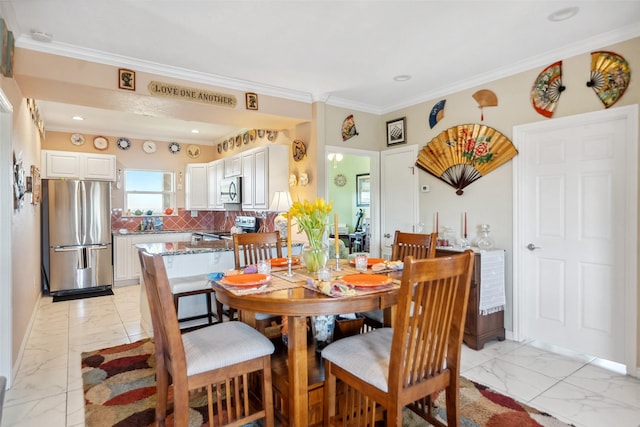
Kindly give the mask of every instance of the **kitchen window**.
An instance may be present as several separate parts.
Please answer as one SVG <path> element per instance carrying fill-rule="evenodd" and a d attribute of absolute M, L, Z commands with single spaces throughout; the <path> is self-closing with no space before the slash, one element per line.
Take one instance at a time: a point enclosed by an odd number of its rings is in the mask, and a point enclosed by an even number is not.
<path fill-rule="evenodd" d="M 137 170 L 129 169 L 124 171 L 124 181 L 125 195 L 124 210 L 129 215 L 137 215 L 148 214 L 149 210 L 154 215 L 164 215 L 167 209 L 171 209 L 174 211 L 176 197 L 175 190 L 175 177 L 173 172 L 166 171 Z"/>

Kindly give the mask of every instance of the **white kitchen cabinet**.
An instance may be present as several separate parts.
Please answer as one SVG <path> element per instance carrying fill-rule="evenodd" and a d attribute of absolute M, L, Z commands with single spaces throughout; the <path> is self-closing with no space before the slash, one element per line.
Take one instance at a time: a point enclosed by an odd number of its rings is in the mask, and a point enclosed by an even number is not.
<path fill-rule="evenodd" d="M 195 163 L 191 164 L 187 164 L 185 176 L 185 210 L 208 210 L 208 190 L 207 181 L 208 183 L 207 167 L 207 163 Z"/>
<path fill-rule="evenodd" d="M 115 285 L 120 285 L 138 283 L 140 275 L 140 266 L 139 262 L 138 251 L 135 245 L 145 243 L 159 243 L 189 241 L 191 238 L 191 232 L 183 233 L 159 233 L 120 235 L 114 236 L 113 249 L 114 247 L 114 281 Z"/>
<path fill-rule="evenodd" d="M 224 176 L 225 178 L 242 175 L 242 160 L 240 155 L 231 157 L 224 159 Z"/>
<path fill-rule="evenodd" d="M 264 210 L 268 209 L 273 196 L 276 191 L 288 191 L 288 163 L 289 147 L 284 145 L 273 145 L 248 151 L 242 154 L 242 166 L 243 170 L 242 191 L 242 209 Z"/>
<path fill-rule="evenodd" d="M 207 164 L 207 175 L 208 197 L 208 207 L 212 210 L 224 210 L 224 204 L 220 200 L 219 185 L 224 176 L 224 160 L 217 160 L 219 161 L 214 161 Z"/>
<path fill-rule="evenodd" d="M 42 178 L 63 178 L 114 181 L 116 180 L 116 155 L 87 153 L 47 150 L 42 150 L 41 159 Z"/>

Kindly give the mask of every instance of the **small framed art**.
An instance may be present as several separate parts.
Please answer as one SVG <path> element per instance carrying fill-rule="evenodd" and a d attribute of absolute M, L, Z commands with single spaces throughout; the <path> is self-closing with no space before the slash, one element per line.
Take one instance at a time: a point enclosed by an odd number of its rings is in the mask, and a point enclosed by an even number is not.
<path fill-rule="evenodd" d="M 246 93 L 245 96 L 246 105 L 246 109 L 251 110 L 258 110 L 258 95 L 255 93 Z"/>
<path fill-rule="evenodd" d="M 387 138 L 387 146 L 406 143 L 406 116 L 401 118 L 397 119 L 386 122 Z"/>
<path fill-rule="evenodd" d="M 119 69 L 119 79 L 118 88 L 122 89 L 135 91 L 135 72 L 131 70 L 125 69 Z"/>
<path fill-rule="evenodd" d="M 359 207 L 366 206 L 370 206 L 370 174 L 356 174 L 356 205 Z"/>

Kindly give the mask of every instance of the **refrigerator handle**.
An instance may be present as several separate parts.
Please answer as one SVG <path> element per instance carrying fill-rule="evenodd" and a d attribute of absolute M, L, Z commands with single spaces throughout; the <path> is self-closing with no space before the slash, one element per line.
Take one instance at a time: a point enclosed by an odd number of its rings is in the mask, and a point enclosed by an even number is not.
<path fill-rule="evenodd" d="M 109 247 L 106 245 L 93 245 L 89 246 L 76 246 L 58 247 L 54 247 L 54 251 L 57 252 L 69 252 L 76 251 L 80 249 L 88 249 L 93 250 L 106 249 Z"/>

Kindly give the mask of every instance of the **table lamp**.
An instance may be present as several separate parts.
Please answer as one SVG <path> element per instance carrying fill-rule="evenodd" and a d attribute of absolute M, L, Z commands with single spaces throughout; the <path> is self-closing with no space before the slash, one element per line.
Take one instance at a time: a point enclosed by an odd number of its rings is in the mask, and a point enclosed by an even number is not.
<path fill-rule="evenodd" d="M 287 239 L 287 219 L 281 214 L 284 212 L 288 212 L 293 203 L 290 195 L 288 191 L 276 191 L 268 211 L 276 212 L 279 214 L 274 219 L 274 227 L 279 233 L 281 239 Z"/>

